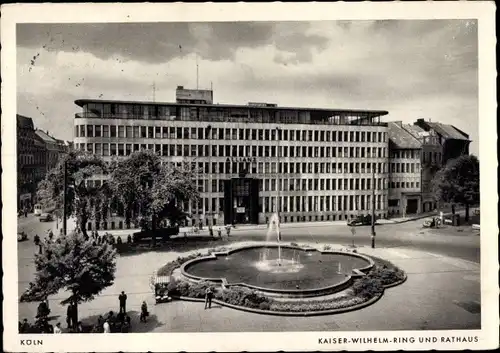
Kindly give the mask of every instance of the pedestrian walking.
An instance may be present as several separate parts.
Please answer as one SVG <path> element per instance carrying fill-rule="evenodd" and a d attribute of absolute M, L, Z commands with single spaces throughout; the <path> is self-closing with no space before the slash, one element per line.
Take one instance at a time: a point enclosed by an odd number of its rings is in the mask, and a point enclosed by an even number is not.
<path fill-rule="evenodd" d="M 209 310 L 211 307 L 212 300 L 213 294 L 212 289 L 209 287 L 208 287 L 205 292 L 205 308 L 206 310 L 208 305 Z"/>
<path fill-rule="evenodd" d="M 126 314 L 126 304 L 127 296 L 123 290 L 119 296 L 119 312 L 125 314 Z"/>
<path fill-rule="evenodd" d="M 141 306 L 140 322 L 146 322 L 149 315 L 149 314 L 146 302 L 144 300 Z"/>
<path fill-rule="evenodd" d="M 73 305 L 74 304 L 70 303 L 67 308 L 67 312 L 66 319 L 67 327 L 68 329 L 72 327 L 73 327 L 73 321 L 72 323 L 73 313 Z"/>
<path fill-rule="evenodd" d="M 62 333 L 61 324 L 58 322 L 55 327 L 53 331 L 54 334 L 60 334 Z"/>

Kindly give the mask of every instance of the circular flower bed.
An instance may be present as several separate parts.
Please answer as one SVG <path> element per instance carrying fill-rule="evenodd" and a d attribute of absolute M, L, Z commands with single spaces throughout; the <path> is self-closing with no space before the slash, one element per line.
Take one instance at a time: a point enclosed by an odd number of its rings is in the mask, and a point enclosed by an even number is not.
<path fill-rule="evenodd" d="M 232 286 L 228 287 L 220 286 L 208 281 L 193 282 L 182 278 L 172 278 L 165 289 L 172 298 L 203 300 L 207 287 L 211 287 L 215 295 L 215 301 L 234 308 L 261 313 L 290 315 L 319 314 L 332 313 L 349 310 L 354 310 L 369 305 L 377 300 L 382 296 L 384 289 L 402 283 L 406 278 L 406 273 L 386 260 L 370 256 L 375 265 L 370 272 L 355 281 L 351 287 L 334 294 L 311 298 L 285 298 L 270 296 L 243 286 Z M 214 252 L 224 251 L 228 248 L 217 248 L 203 253 L 199 252 L 191 254 L 185 257 L 180 257 L 159 269 L 157 276 L 171 276 L 172 272 L 186 262 L 199 257 L 206 256 Z"/>

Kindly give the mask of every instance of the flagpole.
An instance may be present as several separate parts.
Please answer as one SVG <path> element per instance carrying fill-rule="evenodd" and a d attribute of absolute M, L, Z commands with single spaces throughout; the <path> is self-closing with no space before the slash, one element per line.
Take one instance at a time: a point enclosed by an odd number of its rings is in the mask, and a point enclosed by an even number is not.
<path fill-rule="evenodd" d="M 198 57 L 198 53 L 196 53 L 196 88 L 199 89 L 199 72 Z"/>

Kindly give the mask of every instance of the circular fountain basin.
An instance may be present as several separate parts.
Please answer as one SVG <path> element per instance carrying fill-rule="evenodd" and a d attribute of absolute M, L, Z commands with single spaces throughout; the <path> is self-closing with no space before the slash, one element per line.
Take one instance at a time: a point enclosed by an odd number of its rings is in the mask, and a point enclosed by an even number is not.
<path fill-rule="evenodd" d="M 352 284 L 353 279 L 360 276 L 371 269 L 373 262 L 370 258 L 357 254 L 333 251 L 319 251 L 315 249 L 282 245 L 279 250 L 278 245 L 261 245 L 239 248 L 223 253 L 216 253 L 206 257 L 199 258 L 186 262 L 181 268 L 181 272 L 186 278 L 194 280 L 206 280 L 222 284 L 227 287 L 237 285 L 246 287 L 269 294 L 303 297 L 330 294 L 344 289 Z"/>

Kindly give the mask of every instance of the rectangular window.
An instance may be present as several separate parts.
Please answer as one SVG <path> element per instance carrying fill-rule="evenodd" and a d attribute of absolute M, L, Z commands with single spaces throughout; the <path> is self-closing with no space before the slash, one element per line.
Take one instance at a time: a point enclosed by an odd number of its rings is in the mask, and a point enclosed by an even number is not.
<path fill-rule="evenodd" d="M 111 125 L 110 128 L 110 137 L 112 137 L 112 138 L 117 136 L 117 130 L 115 125 Z"/>
<path fill-rule="evenodd" d="M 123 126 L 118 126 L 118 137 L 120 138 L 124 138 L 125 136 L 125 127 Z"/>
<path fill-rule="evenodd" d="M 101 137 L 101 125 L 96 125 L 95 128 L 94 133 L 96 134 L 93 136 L 97 137 Z"/>
<path fill-rule="evenodd" d="M 95 146 L 95 154 L 98 155 L 102 155 L 101 145 L 103 144 L 99 143 L 96 143 Z"/>

